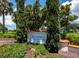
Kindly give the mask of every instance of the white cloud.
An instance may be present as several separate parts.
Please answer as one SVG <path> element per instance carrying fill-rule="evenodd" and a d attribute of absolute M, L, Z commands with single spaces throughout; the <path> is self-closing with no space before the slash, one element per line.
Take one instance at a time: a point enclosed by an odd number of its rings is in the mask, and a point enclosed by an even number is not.
<path fill-rule="evenodd" d="M 79 26 L 79 17 L 78 19 L 73 21 L 73 22 L 70 23 L 74 24 L 78 24 Z"/>
<path fill-rule="evenodd" d="M 70 8 L 72 14 L 78 16 L 79 17 L 79 0 L 72 0 L 71 2 L 67 1 L 64 3 L 61 4 L 64 5 L 71 3 L 72 4 Z M 78 19 L 73 22 L 75 23 L 79 23 L 79 18 Z"/>
<path fill-rule="evenodd" d="M 79 0 L 72 0 L 71 2 L 67 1 L 64 3 L 61 4 L 64 5 L 72 3 L 70 4 L 72 4 L 70 8 L 72 13 L 73 14 L 79 16 Z"/>
<path fill-rule="evenodd" d="M 14 8 L 14 12 L 17 11 L 17 8 Z"/>
<path fill-rule="evenodd" d="M 5 18 L 5 26 L 10 30 L 16 29 L 16 25 L 12 20 L 12 19 L 11 15 L 6 15 Z M 2 23 L 3 20 L 3 17 L 1 15 L 0 17 L 0 21 L 3 25 L 3 21 Z"/>
<path fill-rule="evenodd" d="M 16 29 L 16 25 L 12 20 L 11 14 L 10 16 L 9 14 L 5 16 L 5 26 L 10 30 Z M 4 24 L 3 23 L 3 18 L 4 17 L 0 16 L 0 23 Z M 14 10 L 14 12 L 17 11 L 17 8 L 14 8 L 13 12 Z"/>
<path fill-rule="evenodd" d="M 71 2 L 72 6 L 71 4 L 71 10 L 72 14 L 79 16 L 79 0 L 72 0 Z"/>
<path fill-rule="evenodd" d="M 70 8 L 71 9 L 71 13 L 75 15 L 79 16 L 79 0 L 72 0 L 71 2 L 67 1 L 64 3 L 61 4 L 64 5 L 72 3 L 70 4 L 72 4 Z"/>

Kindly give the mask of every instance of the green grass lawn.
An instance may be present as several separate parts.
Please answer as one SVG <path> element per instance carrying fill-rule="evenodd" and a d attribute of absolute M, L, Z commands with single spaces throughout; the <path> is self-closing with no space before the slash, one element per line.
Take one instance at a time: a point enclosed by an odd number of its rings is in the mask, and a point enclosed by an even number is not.
<path fill-rule="evenodd" d="M 47 54 L 49 53 L 48 50 L 43 46 L 45 45 L 31 45 L 33 44 L 28 45 L 23 43 L 21 44 L 22 43 L 19 43 L 11 45 L 6 45 L 0 46 L 0 58 L 23 58 L 29 49 L 34 48 L 36 50 L 34 51 L 33 52 L 33 56 L 31 57 L 36 58 L 35 54 L 36 55 L 42 54 L 44 57 L 45 58 L 56 58 L 61 57 L 57 54 L 59 53 L 53 54 L 53 53 L 50 55 Z"/>
<path fill-rule="evenodd" d="M 6 32 L 4 33 L 0 32 L 0 38 L 15 38 L 16 36 L 16 32 Z"/>

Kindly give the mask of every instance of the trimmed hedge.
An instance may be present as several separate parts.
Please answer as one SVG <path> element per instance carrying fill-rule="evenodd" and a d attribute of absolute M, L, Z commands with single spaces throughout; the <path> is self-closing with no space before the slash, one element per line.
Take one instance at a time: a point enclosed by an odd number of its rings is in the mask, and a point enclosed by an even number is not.
<path fill-rule="evenodd" d="M 0 38 L 15 38 L 16 37 L 16 33 L 14 32 L 10 32 L 8 33 L 0 33 Z"/>
<path fill-rule="evenodd" d="M 68 40 L 69 38 L 70 43 L 72 44 L 79 45 L 79 34 L 75 33 L 69 33 L 65 35 Z"/>

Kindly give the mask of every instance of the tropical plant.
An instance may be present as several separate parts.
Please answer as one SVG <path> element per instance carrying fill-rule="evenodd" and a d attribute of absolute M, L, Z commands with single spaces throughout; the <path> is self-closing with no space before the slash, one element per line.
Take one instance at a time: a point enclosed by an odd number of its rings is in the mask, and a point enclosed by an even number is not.
<path fill-rule="evenodd" d="M 17 29 L 17 38 L 19 42 L 27 42 L 27 32 L 30 30 L 37 30 L 41 27 L 44 22 L 44 19 L 41 18 L 43 18 L 42 15 L 43 13 L 40 9 L 40 7 L 39 0 L 36 0 L 35 4 L 33 6 L 31 5 L 26 5 L 28 6 L 24 7 L 24 0 L 17 0 L 17 4 L 19 4 L 17 7 L 17 11 L 13 13 L 15 14 L 13 15 L 14 17 L 14 22 L 16 23 Z M 20 3 L 21 3 L 21 4 L 20 5 Z M 36 25 L 37 25 L 37 26 L 36 27 Z"/>
<path fill-rule="evenodd" d="M 11 14 L 13 11 L 12 7 L 13 5 L 13 4 L 7 0 L 0 0 L 0 15 L 3 15 L 3 33 L 5 33 L 5 15 L 9 14 L 7 13 Z"/>
<path fill-rule="evenodd" d="M 25 17 L 26 19 L 25 23 L 26 21 L 26 28 L 28 28 L 28 30 L 38 30 L 42 25 L 44 21 L 44 19 L 42 19 L 42 14 L 43 16 L 42 12 L 43 13 L 41 9 L 40 11 L 40 5 L 39 0 L 36 0 L 35 4 L 32 6 L 33 5 L 28 5 L 25 7 L 24 14 L 27 16 Z M 37 25 L 37 26 L 36 27 L 36 25 Z"/>
<path fill-rule="evenodd" d="M 41 9 L 40 11 L 40 5 L 39 0 L 36 0 L 36 1 L 33 7 L 33 14 L 32 23 L 33 21 L 31 29 L 34 30 L 36 30 L 40 28 L 42 24 L 41 13 L 40 14 Z M 37 26 L 36 27 L 36 25 L 37 25 Z"/>

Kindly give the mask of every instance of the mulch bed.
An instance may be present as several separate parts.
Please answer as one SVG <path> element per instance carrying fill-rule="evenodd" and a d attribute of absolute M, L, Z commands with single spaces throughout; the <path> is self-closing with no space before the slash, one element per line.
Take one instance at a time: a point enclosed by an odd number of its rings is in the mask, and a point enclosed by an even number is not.
<path fill-rule="evenodd" d="M 16 38 L 0 38 L 0 40 L 16 40 Z"/>

